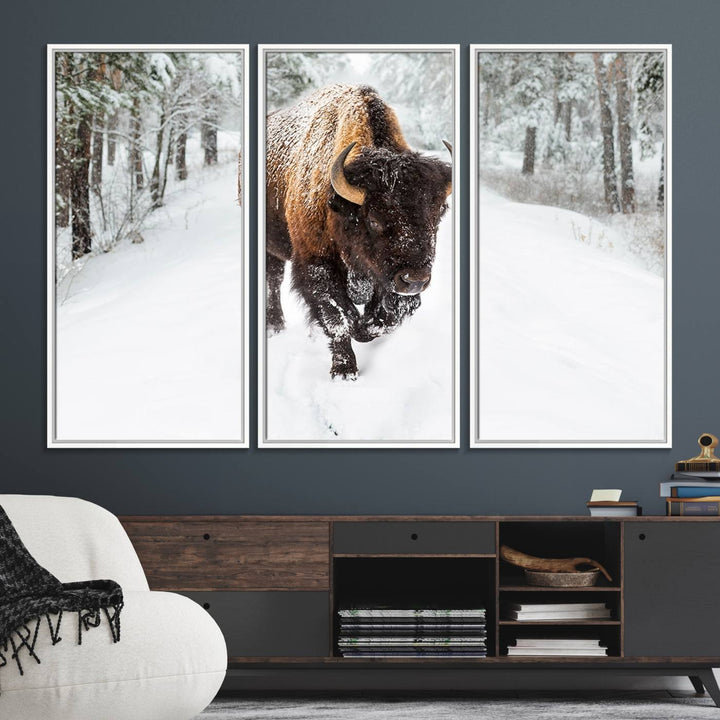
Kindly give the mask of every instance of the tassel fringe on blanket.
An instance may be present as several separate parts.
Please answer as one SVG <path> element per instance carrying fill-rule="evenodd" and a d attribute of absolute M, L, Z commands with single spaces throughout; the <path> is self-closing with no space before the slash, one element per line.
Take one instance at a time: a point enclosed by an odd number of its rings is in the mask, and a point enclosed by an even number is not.
<path fill-rule="evenodd" d="M 99 626 L 105 616 L 114 644 L 120 640 L 120 616 L 123 605 L 123 594 L 120 586 L 111 580 L 62 583 L 51 573 L 36 562 L 23 543 L 3 508 L 0 505 L 0 669 L 14 660 L 21 675 L 24 673 L 20 654 L 41 664 L 35 648 L 38 636 L 46 624 L 53 647 L 62 640 L 60 633 L 64 613 L 71 612 L 78 614 L 77 644 L 81 646 L 83 632 Z"/>

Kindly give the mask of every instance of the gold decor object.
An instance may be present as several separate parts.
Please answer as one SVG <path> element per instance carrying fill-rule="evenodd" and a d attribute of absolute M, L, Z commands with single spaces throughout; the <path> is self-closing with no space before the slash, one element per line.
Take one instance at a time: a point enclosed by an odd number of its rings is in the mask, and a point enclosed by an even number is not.
<path fill-rule="evenodd" d="M 676 472 L 707 472 L 720 471 L 720 459 L 715 454 L 715 449 L 718 445 L 718 438 L 713 435 L 708 433 L 703 433 L 698 439 L 698 443 L 701 449 L 700 454 L 687 460 L 676 462 L 675 467 Z"/>
<path fill-rule="evenodd" d="M 585 573 L 590 567 L 599 570 L 612 584 L 612 578 L 605 568 L 598 562 L 592 559 L 585 557 L 559 558 L 540 558 L 523 553 L 503 544 L 500 549 L 500 558 L 509 563 L 530 571 L 537 571 L 549 573 Z"/>

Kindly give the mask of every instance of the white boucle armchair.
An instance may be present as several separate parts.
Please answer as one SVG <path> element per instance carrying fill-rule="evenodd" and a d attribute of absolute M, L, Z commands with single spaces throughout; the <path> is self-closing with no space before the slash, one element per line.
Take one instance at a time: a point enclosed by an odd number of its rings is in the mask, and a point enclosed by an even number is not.
<path fill-rule="evenodd" d="M 5 720 L 191 720 L 211 702 L 226 675 L 227 650 L 221 631 L 209 614 L 192 600 L 177 594 L 151 591 L 130 540 L 116 517 L 97 505 L 74 498 L 16 495 L 0 495 L 0 502 L 30 553 L 62 582 L 104 579 L 116 580 L 123 589 L 125 603 L 121 617 L 121 641 L 113 644 L 109 627 L 104 623 L 82 635 L 82 646 L 77 646 L 77 614 L 67 613 L 62 620 L 61 642 L 52 647 L 47 626 L 39 632 L 36 649 L 41 665 L 25 656 L 22 677 L 12 661 L 0 670 L 0 719 Z"/>

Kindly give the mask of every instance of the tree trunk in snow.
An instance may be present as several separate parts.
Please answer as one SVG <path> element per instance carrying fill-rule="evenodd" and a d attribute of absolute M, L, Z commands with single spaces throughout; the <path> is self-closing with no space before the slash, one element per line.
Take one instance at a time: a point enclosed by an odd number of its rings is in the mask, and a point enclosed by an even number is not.
<path fill-rule="evenodd" d="M 156 138 L 156 149 L 153 170 L 150 182 L 150 190 L 153 203 L 153 207 L 157 208 L 162 204 L 160 196 L 160 190 L 161 180 L 160 176 L 161 158 L 163 148 L 164 128 L 166 117 L 164 107 L 161 112 L 158 132 Z"/>
<path fill-rule="evenodd" d="M 69 130 L 65 121 L 59 119 L 56 124 L 55 143 L 55 191 L 56 213 L 56 223 L 58 227 L 68 227 L 70 220 L 70 192 L 71 184 L 69 146 Z"/>
<path fill-rule="evenodd" d="M 176 179 L 181 181 L 187 179 L 186 154 L 187 136 L 187 132 L 183 130 L 178 137 L 177 141 L 175 157 L 175 165 Z"/>
<path fill-rule="evenodd" d="M 492 100 L 493 100 L 492 93 L 492 89 L 488 86 L 485 93 L 485 100 L 483 108 L 483 126 L 488 128 L 490 119 Z"/>
<path fill-rule="evenodd" d="M 102 182 L 103 148 L 104 137 L 103 128 L 103 120 L 102 116 L 98 116 L 95 121 L 95 126 L 93 132 L 92 160 L 91 179 L 91 185 L 93 190 L 96 194 L 100 194 Z"/>
<path fill-rule="evenodd" d="M 526 133 L 524 147 L 524 153 L 522 171 L 522 175 L 530 175 L 534 174 L 536 147 L 536 138 L 537 128 L 528 126 L 526 129 Z"/>
<path fill-rule="evenodd" d="M 593 53 L 593 57 L 598 88 L 599 98 L 601 128 L 603 143 L 603 179 L 606 204 L 610 213 L 616 213 L 620 211 L 615 166 L 613 124 L 607 74 L 601 58 L 602 53 Z"/>
<path fill-rule="evenodd" d="M 138 191 L 143 189 L 144 185 L 144 181 L 142 155 L 140 144 L 140 133 L 139 100 L 136 96 L 133 101 L 130 118 L 130 169 L 135 186 Z"/>
<path fill-rule="evenodd" d="M 116 152 L 116 135 L 119 122 L 119 113 L 116 111 L 110 115 L 106 126 L 107 134 L 107 163 L 109 166 L 113 166 L 115 162 Z"/>
<path fill-rule="evenodd" d="M 564 110 L 564 117 L 565 133 L 566 141 L 569 142 L 572 140 L 572 123 L 573 101 L 569 99 L 564 105 L 563 112 Z"/>
<path fill-rule="evenodd" d="M 107 162 L 109 166 L 113 166 L 115 162 L 116 152 L 116 136 L 119 123 L 119 112 L 116 108 L 108 118 L 106 127 L 107 135 Z M 122 72 L 118 69 L 113 69 L 110 74 L 110 81 L 114 90 L 118 91 L 122 88 L 123 79 Z"/>
<path fill-rule="evenodd" d="M 626 66 L 623 52 L 618 54 L 615 64 L 616 101 L 618 121 L 618 142 L 620 158 L 621 184 L 621 207 L 624 214 L 636 212 L 636 202 L 634 181 L 631 136 L 631 124 L 629 91 Z"/>
<path fill-rule="evenodd" d="M 174 138 L 174 129 L 171 124 L 168 135 L 168 142 L 165 154 L 165 158 L 164 169 L 162 175 L 162 182 L 160 186 L 160 204 L 162 204 L 166 188 L 168 176 L 168 168 L 172 161 Z"/>
<path fill-rule="evenodd" d="M 215 114 L 210 114 L 203 120 L 201 128 L 201 141 L 204 152 L 204 164 L 208 166 L 217 164 L 217 119 Z"/>
<path fill-rule="evenodd" d="M 91 154 L 91 139 L 92 135 L 91 116 L 80 113 L 73 145 L 70 179 L 71 183 L 72 239 L 72 259 L 77 259 L 91 251 L 91 237 L 89 198 L 89 174 Z"/>
<path fill-rule="evenodd" d="M 101 194 L 102 176 L 104 129 L 104 112 L 96 112 L 93 121 L 92 157 L 91 174 L 91 188 L 99 197 Z M 95 80 L 100 84 L 104 84 L 107 78 L 106 73 L 105 53 L 101 53 L 95 74 Z"/>
<path fill-rule="evenodd" d="M 72 109 L 67 100 L 58 103 L 55 112 L 55 220 L 57 227 L 68 227 L 70 220 L 70 189 L 71 185 L 70 174 L 70 151 L 72 140 Z M 60 53 L 57 57 L 56 73 L 57 79 L 68 74 L 68 62 L 66 53 Z"/>

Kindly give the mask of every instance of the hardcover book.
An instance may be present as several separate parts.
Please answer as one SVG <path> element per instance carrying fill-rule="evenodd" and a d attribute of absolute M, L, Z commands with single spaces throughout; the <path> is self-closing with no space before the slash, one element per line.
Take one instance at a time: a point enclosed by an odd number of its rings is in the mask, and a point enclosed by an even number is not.
<path fill-rule="evenodd" d="M 519 648 L 555 648 L 578 649 L 597 648 L 601 646 L 601 639 L 591 638 L 517 638 L 513 646 Z"/>
<path fill-rule="evenodd" d="M 508 647 L 508 656 L 573 656 L 582 657 L 607 656 L 607 649 L 598 647 L 594 648 L 557 648 L 553 647 L 537 648 L 513 647 Z"/>
<path fill-rule="evenodd" d="M 667 516 L 720 516 L 720 497 L 707 497 L 703 499 L 679 498 L 671 498 L 667 500 Z"/>

